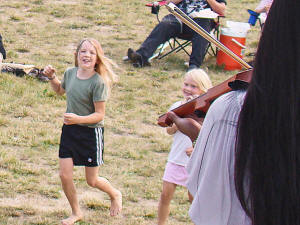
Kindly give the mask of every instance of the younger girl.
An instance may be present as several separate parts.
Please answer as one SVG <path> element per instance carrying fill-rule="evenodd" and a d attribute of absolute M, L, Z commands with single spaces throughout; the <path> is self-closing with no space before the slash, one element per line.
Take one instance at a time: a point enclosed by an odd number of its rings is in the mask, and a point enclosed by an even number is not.
<path fill-rule="evenodd" d="M 174 135 L 171 150 L 169 154 L 163 178 L 163 187 L 159 204 L 158 209 L 158 225 L 163 225 L 166 221 L 169 214 L 169 206 L 172 199 L 177 185 L 186 186 L 186 181 L 188 176 L 185 167 L 189 158 L 189 156 L 193 150 L 192 143 L 189 137 L 185 135 L 177 129 L 177 127 L 174 123 L 172 126 L 166 128 L 168 134 Z M 199 69 L 194 69 L 189 71 L 185 74 L 182 89 L 184 99 L 173 104 L 170 108 L 171 110 L 179 106 L 189 100 L 197 96 L 205 93 L 208 89 L 212 87 L 211 81 L 208 76 L 203 70 Z M 190 201 L 192 200 L 189 194 Z"/>
<path fill-rule="evenodd" d="M 55 92 L 60 95 L 66 93 L 67 99 L 67 109 L 64 115 L 64 123 L 62 130 L 59 152 L 59 172 L 64 192 L 72 209 L 72 215 L 66 219 L 62 220 L 62 225 L 71 225 L 82 219 L 83 215 L 80 209 L 75 187 L 73 181 L 73 166 L 85 166 L 85 172 L 87 184 L 92 187 L 96 188 L 107 193 L 110 197 L 111 201 L 110 215 L 115 216 L 121 212 L 122 206 L 122 196 L 120 191 L 116 189 L 104 177 L 98 177 L 99 166 L 103 163 L 103 153 L 104 147 L 103 134 L 104 130 L 103 125 L 103 121 L 105 113 L 105 101 L 107 100 L 108 92 L 113 81 L 117 78 L 111 69 L 112 61 L 105 57 L 101 46 L 97 40 L 89 38 L 81 41 L 78 46 L 75 55 L 75 67 L 66 70 L 62 81 L 60 81 L 55 74 L 55 69 L 50 65 L 45 67 L 44 73 L 49 79 L 52 87 Z"/>

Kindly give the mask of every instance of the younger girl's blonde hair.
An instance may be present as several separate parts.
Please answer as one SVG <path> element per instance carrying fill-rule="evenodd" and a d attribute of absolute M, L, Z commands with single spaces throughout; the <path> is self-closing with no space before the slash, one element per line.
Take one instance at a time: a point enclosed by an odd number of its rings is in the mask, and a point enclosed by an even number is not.
<path fill-rule="evenodd" d="M 101 76 L 104 81 L 108 86 L 108 90 L 110 90 L 112 86 L 112 84 L 118 80 L 118 76 L 113 72 L 112 67 L 113 66 L 117 67 L 117 66 L 113 61 L 106 57 L 105 58 L 104 52 L 100 44 L 96 39 L 90 38 L 86 38 L 82 40 L 81 40 L 77 47 L 75 57 L 75 65 L 77 68 L 78 64 L 78 55 L 81 48 L 82 44 L 86 41 L 93 45 L 96 50 L 97 57 L 97 61 L 95 67 L 95 71 Z"/>
<path fill-rule="evenodd" d="M 189 77 L 197 83 L 199 89 L 205 92 L 212 87 L 212 83 L 209 77 L 205 71 L 201 69 L 193 69 L 189 71 L 184 75 L 185 79 L 187 77 Z"/>

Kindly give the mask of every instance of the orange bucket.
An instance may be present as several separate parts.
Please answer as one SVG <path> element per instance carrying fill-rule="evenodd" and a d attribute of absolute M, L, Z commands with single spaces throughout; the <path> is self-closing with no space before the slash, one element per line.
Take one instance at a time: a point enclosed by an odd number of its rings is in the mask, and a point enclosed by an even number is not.
<path fill-rule="evenodd" d="M 242 59 L 245 51 L 246 36 L 246 32 L 237 32 L 231 29 L 227 28 L 221 28 L 220 42 L 233 52 Z M 225 71 L 226 70 L 238 70 L 242 69 L 242 66 L 235 60 L 230 56 L 225 53 L 219 49 L 217 55 L 217 65 L 222 66 L 224 66 Z"/>

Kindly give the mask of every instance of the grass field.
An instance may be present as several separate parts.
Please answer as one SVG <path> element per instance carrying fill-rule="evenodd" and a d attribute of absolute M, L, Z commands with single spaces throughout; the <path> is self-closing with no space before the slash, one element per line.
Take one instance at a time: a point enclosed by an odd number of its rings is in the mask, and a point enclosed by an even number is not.
<path fill-rule="evenodd" d="M 115 218 L 109 216 L 110 201 L 106 195 L 89 187 L 85 182 L 83 168 L 76 167 L 74 176 L 81 206 L 85 215 L 80 225 L 102 224 L 107 225 L 136 225 L 155 224 L 157 216 L 157 207 L 161 189 L 163 172 L 171 142 L 171 137 L 167 135 L 164 129 L 156 125 L 157 117 L 166 111 L 171 104 L 181 98 L 182 77 L 186 70 L 184 63 L 188 58 L 183 52 L 152 62 L 152 66 L 141 69 L 134 68 L 129 64 L 121 62 L 129 47 L 137 48 L 157 22 L 155 17 L 145 5 L 146 0 L 52 0 L 0 1 L 0 29 L 7 52 L 6 62 L 33 64 L 40 68 L 50 64 L 57 68 L 60 79 L 65 69 L 73 65 L 73 55 L 77 42 L 85 37 L 92 37 L 99 40 L 107 56 L 115 61 L 120 66 L 116 71 L 120 78 L 118 83 L 114 85 L 107 107 L 105 122 L 105 163 L 100 169 L 100 175 L 105 177 L 123 193 L 123 214 Z M 65 96 L 57 97 L 48 84 L 29 77 L 17 77 L 12 74 L 0 72 L 0 225 L 8 224 L 13 225 L 40 225 L 59 224 L 60 220 L 70 215 L 70 208 L 62 191 L 58 174 L 58 147 L 62 123 L 62 116 L 65 110 Z M 192 224 L 187 213 L 189 206 L 186 190 L 178 187 L 172 202 L 169 224 L 176 225 L 185 225 Z M 221 19 L 223 24 L 228 20 L 247 22 L 249 16 L 246 9 L 253 9 L 259 0 L 228 0 L 226 17 Z M 216 58 L 207 55 L 203 67 L 216 85 L 237 72 L 229 72 L 215 66 Z M 261 30 L 257 26 L 250 29 L 247 36 L 246 60 L 252 60 L 247 54 L 255 51 Z M 167 13 L 166 9 L 161 8 L 161 16 Z"/>

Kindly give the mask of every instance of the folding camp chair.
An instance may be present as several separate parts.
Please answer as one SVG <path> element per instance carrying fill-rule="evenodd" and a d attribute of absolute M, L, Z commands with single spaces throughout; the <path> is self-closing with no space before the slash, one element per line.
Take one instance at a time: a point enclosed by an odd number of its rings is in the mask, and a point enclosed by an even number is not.
<path fill-rule="evenodd" d="M 174 52 L 175 53 L 176 53 L 182 50 L 183 51 L 189 56 L 190 56 L 190 52 L 185 48 L 192 44 L 191 40 L 191 36 L 183 34 L 176 37 L 174 37 L 170 39 L 166 42 L 162 44 L 158 47 L 156 51 L 149 59 L 149 61 L 150 61 L 155 58 L 157 59 L 161 59 L 169 55 Z M 223 16 L 218 16 L 216 20 L 211 20 L 212 25 L 212 29 L 210 33 L 216 38 L 219 39 L 220 31 L 220 18 Z M 165 5 L 165 1 L 161 1 L 157 4 L 149 3 L 145 5 L 151 7 L 151 13 L 156 15 L 158 22 L 160 22 L 159 15 L 158 17 L 160 6 Z M 208 52 L 210 55 L 215 56 L 217 55 L 217 48 L 213 46 L 209 43 L 206 49 L 205 54 L 205 56 Z M 165 52 L 166 47 L 170 47 L 169 51 Z"/>

